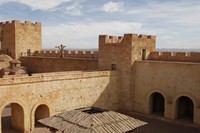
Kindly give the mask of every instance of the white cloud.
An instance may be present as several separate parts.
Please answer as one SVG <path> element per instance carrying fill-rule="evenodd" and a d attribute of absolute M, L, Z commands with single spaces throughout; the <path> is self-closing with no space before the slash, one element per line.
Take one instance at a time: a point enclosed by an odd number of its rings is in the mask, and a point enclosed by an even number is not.
<path fill-rule="evenodd" d="M 121 2 L 114 2 L 110 1 L 110 2 L 105 3 L 102 8 L 103 11 L 108 12 L 118 12 L 123 10 L 123 5 L 125 5 Z"/>
<path fill-rule="evenodd" d="M 76 1 L 75 1 L 66 7 L 65 8 L 65 13 L 73 16 L 79 16 L 83 14 L 81 10 L 82 8 L 82 4 L 81 6 L 82 1 L 78 0 Z"/>
<path fill-rule="evenodd" d="M 168 1 L 164 2 L 154 1 L 150 1 L 147 5 L 130 8 L 125 11 L 125 13 L 130 14 L 137 15 L 134 17 L 138 17 L 142 15 L 142 19 L 150 22 L 150 19 L 160 19 L 161 21 L 173 23 L 186 24 L 186 25 L 191 24 L 200 24 L 200 17 L 196 17 L 199 15 L 200 9 L 200 1 L 191 0 L 190 2 L 186 1 L 177 2 L 177 1 L 170 2 Z"/>
<path fill-rule="evenodd" d="M 98 42 L 98 36 L 99 34 L 118 35 L 122 35 L 125 33 L 129 33 L 136 32 L 140 29 L 142 25 L 138 23 L 132 22 L 125 22 L 113 21 L 111 22 L 94 22 L 76 23 L 62 24 L 57 26 L 51 27 L 44 27 L 43 30 L 43 42 L 44 48 L 54 48 L 56 44 L 57 45 L 61 43 L 65 45 L 69 48 L 97 48 Z"/>
<path fill-rule="evenodd" d="M 68 2 L 73 0 L 0 0 L 0 4 L 4 4 L 10 2 L 18 2 L 22 4 L 24 4 L 30 7 L 31 7 L 32 10 L 38 10 L 36 9 L 43 10 L 51 10 L 53 9 L 64 2 Z"/>
<path fill-rule="evenodd" d="M 139 31 L 144 33 L 153 34 L 152 33 L 157 35 L 157 47 L 162 48 L 200 48 L 199 42 L 200 24 L 200 19 L 199 15 L 200 9 L 200 1 L 192 0 L 190 2 L 182 0 L 178 1 L 150 1 L 145 5 L 126 8 L 127 9 L 123 12 L 128 15 L 133 15 L 135 19 L 146 24 L 143 27 L 143 28 Z"/>

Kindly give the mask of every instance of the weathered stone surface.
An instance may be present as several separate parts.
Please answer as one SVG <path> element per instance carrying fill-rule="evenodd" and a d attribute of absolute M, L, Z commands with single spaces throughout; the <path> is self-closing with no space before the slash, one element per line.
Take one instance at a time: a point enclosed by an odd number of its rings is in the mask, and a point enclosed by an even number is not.
<path fill-rule="evenodd" d="M 24 115 L 24 121 L 26 121 L 24 126 L 25 130 L 29 130 L 34 128 L 35 115 L 35 111 L 38 106 L 43 104 L 47 106 L 50 111 L 50 115 L 56 114 L 64 111 L 78 108 L 83 107 L 92 106 L 103 107 L 114 110 L 117 110 L 119 106 L 118 96 L 119 84 L 117 84 L 119 79 L 119 75 L 117 72 L 109 71 L 95 71 L 93 72 L 65 72 L 50 74 L 36 74 L 32 76 L 27 77 L 23 77 L 5 78 L 0 79 L 0 89 L 1 91 L 0 96 L 1 102 L 0 109 L 1 113 L 5 106 L 11 103 L 16 103 L 23 109 Z M 15 125 L 20 128 L 21 125 Z M 16 117 L 18 118 L 19 113 Z"/>
<path fill-rule="evenodd" d="M 21 64 L 27 66 L 31 76 L 25 75 L 0 78 L 0 112 L 8 105 L 12 106 L 12 123 L 15 128 L 21 131 L 29 131 L 34 129 L 35 118 L 37 119 L 53 115 L 65 111 L 81 107 L 94 106 L 115 110 L 121 109 L 148 114 L 152 113 L 153 104 L 152 101 L 152 94 L 157 93 L 163 96 L 164 102 L 163 109 L 165 118 L 175 119 L 178 117 L 178 106 L 179 98 L 184 96 L 191 100 L 193 107 L 190 107 L 190 112 L 192 115 L 194 123 L 200 125 L 200 59 L 200 53 L 183 53 L 179 52 L 175 53 L 165 52 L 162 53 L 155 51 L 156 37 L 151 35 L 126 34 L 122 37 L 103 35 L 99 35 L 99 51 L 64 51 L 65 58 L 59 58 L 59 51 L 41 51 L 41 23 L 34 23 L 29 22 L 21 23 L 18 21 L 13 21 L 0 24 L 0 39 L 2 46 L 0 53 L 5 52 L 15 58 L 20 58 Z M 0 57 L 0 70 L 5 66 L 9 66 L 9 57 L 5 60 Z M 184 107 L 182 107 L 181 113 L 184 113 Z"/>
<path fill-rule="evenodd" d="M 41 23 L 31 23 L 27 21 L 24 23 L 20 23 L 19 21 L 13 20 L 15 21 L 5 23 L 1 23 L 0 26 L 2 28 L 0 28 L 2 32 L 0 33 L 1 41 L 1 50 L 8 54 L 13 58 L 15 59 L 16 58 L 18 59 L 21 55 L 22 53 L 26 53 L 29 51 L 33 52 L 37 50 L 41 50 L 42 49 L 41 28 Z"/>

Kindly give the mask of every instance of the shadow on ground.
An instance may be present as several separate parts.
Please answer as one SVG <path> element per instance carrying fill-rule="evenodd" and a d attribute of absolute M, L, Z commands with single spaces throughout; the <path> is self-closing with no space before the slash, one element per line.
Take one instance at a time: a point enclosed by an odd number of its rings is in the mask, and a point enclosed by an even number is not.
<path fill-rule="evenodd" d="M 132 112 L 126 112 L 120 111 L 121 113 L 126 114 L 135 118 L 139 119 L 143 121 L 148 122 L 148 125 L 141 127 L 137 129 L 136 133 L 200 133 L 200 127 L 197 127 L 199 126 L 193 124 L 191 121 L 183 120 L 176 120 L 174 121 L 165 119 L 160 115 L 155 115 L 157 114 L 151 115 L 143 115 Z"/>

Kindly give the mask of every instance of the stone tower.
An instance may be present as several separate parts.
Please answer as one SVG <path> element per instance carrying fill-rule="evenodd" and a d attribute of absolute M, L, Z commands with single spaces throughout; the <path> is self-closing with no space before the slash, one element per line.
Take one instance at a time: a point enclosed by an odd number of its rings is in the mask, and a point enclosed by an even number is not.
<path fill-rule="evenodd" d="M 15 20 L 11 21 L 13 22 L 6 21 L 5 23 L 1 22 L 0 25 L 0 39 L 1 51 L 2 51 L 6 54 L 10 55 L 12 58 L 17 59 L 23 54 L 21 53 L 28 53 L 33 52 L 37 50 L 41 50 L 42 49 L 41 28 L 41 23 L 35 22 L 37 23 L 32 23 L 29 21 L 25 21 L 25 23 L 20 23 L 19 21 Z"/>
<path fill-rule="evenodd" d="M 121 88 L 119 93 L 120 101 L 120 107 L 124 107 L 124 109 L 131 110 L 133 109 L 133 100 L 134 92 L 134 84 L 135 86 L 134 77 L 134 62 L 136 61 L 140 61 L 145 60 L 148 55 L 150 52 L 155 50 L 156 37 L 154 36 L 149 35 L 149 36 L 145 35 L 129 34 L 125 34 L 124 37 L 111 36 L 105 35 L 100 35 L 99 38 L 99 69 L 104 70 L 119 70 L 121 75 Z"/>

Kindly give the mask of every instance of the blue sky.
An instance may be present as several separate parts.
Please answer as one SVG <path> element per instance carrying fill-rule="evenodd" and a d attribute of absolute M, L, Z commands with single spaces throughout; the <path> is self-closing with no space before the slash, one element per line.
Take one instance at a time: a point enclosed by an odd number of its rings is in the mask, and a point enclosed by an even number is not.
<path fill-rule="evenodd" d="M 42 30 L 43 48 L 54 48 L 56 45 L 63 44 L 68 48 L 98 48 L 98 34 L 118 35 L 122 35 L 125 33 L 152 34 L 157 36 L 157 48 L 185 48 L 183 49 L 191 48 L 200 49 L 200 0 L 111 0 L 113 1 L 107 0 L 0 0 L 0 21 L 20 20 L 21 22 L 26 21 L 37 21 L 42 22 L 43 27 Z"/>

